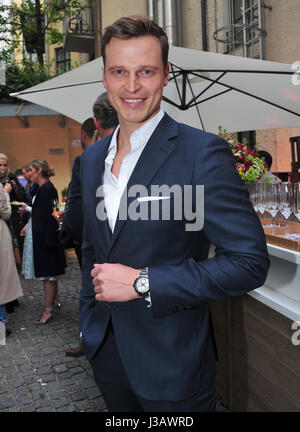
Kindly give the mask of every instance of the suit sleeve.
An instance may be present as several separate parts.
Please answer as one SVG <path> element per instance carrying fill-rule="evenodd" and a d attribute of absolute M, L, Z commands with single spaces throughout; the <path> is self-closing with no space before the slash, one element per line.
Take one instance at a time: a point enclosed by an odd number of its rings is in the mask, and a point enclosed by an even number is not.
<path fill-rule="evenodd" d="M 193 258 L 185 259 L 181 265 L 165 265 L 149 267 L 149 276 L 153 316 L 163 316 L 174 312 L 183 307 L 195 306 L 200 303 L 224 298 L 228 296 L 240 296 L 262 285 L 266 278 L 269 266 L 269 260 L 264 233 L 260 222 L 249 200 L 249 195 L 235 168 L 232 155 L 227 143 L 218 137 L 207 142 L 202 146 L 195 163 L 193 177 L 194 184 L 204 185 L 204 222 L 203 233 L 210 243 L 215 245 L 215 254 L 213 258 L 197 261 Z"/>
<path fill-rule="evenodd" d="M 96 262 L 96 257 L 91 243 L 89 237 L 88 229 L 86 229 L 84 213 L 85 213 L 85 207 L 83 204 L 81 212 L 83 225 L 82 230 L 82 247 L 81 245 L 82 253 L 82 287 L 80 291 L 80 299 L 79 303 L 80 311 L 80 327 L 83 334 L 84 334 L 85 324 L 83 317 L 89 317 L 89 311 L 95 307 L 95 296 L 91 273 L 93 267 Z M 84 181 L 84 164 L 80 164 L 82 168 L 78 174 L 79 190 L 80 195 L 80 199 L 84 204 L 84 196 L 82 192 L 82 188 Z"/>

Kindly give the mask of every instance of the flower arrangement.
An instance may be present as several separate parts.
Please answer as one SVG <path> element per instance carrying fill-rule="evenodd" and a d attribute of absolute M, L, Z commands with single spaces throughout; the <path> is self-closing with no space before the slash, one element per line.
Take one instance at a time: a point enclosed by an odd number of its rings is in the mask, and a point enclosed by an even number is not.
<path fill-rule="evenodd" d="M 226 130 L 219 126 L 218 135 L 227 141 L 230 147 L 235 160 L 236 167 L 242 180 L 247 183 L 255 181 L 259 179 L 266 171 L 264 167 L 264 163 L 263 159 L 259 158 L 257 153 L 256 153 L 249 148 L 247 144 L 247 140 L 244 138 L 240 144 L 237 139 L 235 135 L 227 132 Z"/>

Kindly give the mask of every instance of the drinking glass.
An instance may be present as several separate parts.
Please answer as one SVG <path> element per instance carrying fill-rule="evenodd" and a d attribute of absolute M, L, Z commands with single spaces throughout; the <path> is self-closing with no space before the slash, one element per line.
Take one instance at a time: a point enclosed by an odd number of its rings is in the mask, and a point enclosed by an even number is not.
<path fill-rule="evenodd" d="M 266 189 L 266 211 L 271 214 L 272 218 L 272 222 L 270 225 L 264 226 L 270 228 L 274 228 L 278 226 L 276 223 L 276 215 L 278 214 L 279 210 L 279 206 L 280 200 L 279 191 L 280 191 L 278 182 L 277 184 L 273 183 L 273 184 L 270 183 L 265 185 Z"/>
<path fill-rule="evenodd" d="M 286 226 L 285 235 L 287 237 L 289 237 L 288 232 L 288 220 L 291 215 L 293 212 L 293 186 L 291 182 L 283 182 L 279 184 L 280 186 L 280 203 L 279 208 L 286 222 Z"/>
<path fill-rule="evenodd" d="M 258 206 L 257 208 L 258 203 L 257 196 L 257 182 L 249 182 L 251 183 L 247 183 L 247 188 L 249 193 L 249 197 L 251 202 L 253 206 L 255 211 L 257 212 L 258 210 Z"/>
<path fill-rule="evenodd" d="M 257 209 L 261 215 L 261 217 L 262 219 L 266 209 L 266 184 L 264 183 L 257 182 L 256 185 L 256 189 L 257 205 L 256 203 Z"/>
<path fill-rule="evenodd" d="M 294 184 L 294 214 L 300 223 L 300 182 L 298 182 Z"/>
<path fill-rule="evenodd" d="M 58 201 L 57 199 L 53 199 L 51 200 L 52 208 L 52 215 L 56 220 L 58 224 L 58 228 L 57 231 L 59 231 L 61 227 L 62 223 L 60 220 L 59 209 Z"/>
<path fill-rule="evenodd" d="M 298 182 L 294 184 L 294 214 L 298 221 L 300 222 L 300 182 Z M 300 239 L 300 234 L 293 234 L 292 237 L 293 239 L 298 240 Z"/>

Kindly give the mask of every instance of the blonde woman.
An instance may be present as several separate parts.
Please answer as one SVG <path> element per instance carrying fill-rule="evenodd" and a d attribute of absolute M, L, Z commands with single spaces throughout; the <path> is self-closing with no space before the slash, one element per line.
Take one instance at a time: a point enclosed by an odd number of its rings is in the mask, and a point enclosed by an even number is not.
<path fill-rule="evenodd" d="M 58 196 L 57 191 L 49 179 L 54 173 L 45 160 L 34 160 L 29 164 L 30 168 L 30 177 L 32 182 L 37 183 L 39 187 L 36 194 L 33 199 L 32 207 L 24 205 L 20 208 L 31 212 L 31 217 L 26 228 L 26 236 L 24 244 L 24 248 L 22 270 L 25 279 L 38 279 L 42 280 L 44 285 L 45 305 L 43 313 L 38 323 L 45 324 L 54 316 L 54 310 L 59 303 L 58 284 L 58 276 L 64 274 L 66 265 L 64 253 L 64 249 L 59 242 L 58 233 L 58 223 L 52 215 L 54 202 L 58 200 Z"/>

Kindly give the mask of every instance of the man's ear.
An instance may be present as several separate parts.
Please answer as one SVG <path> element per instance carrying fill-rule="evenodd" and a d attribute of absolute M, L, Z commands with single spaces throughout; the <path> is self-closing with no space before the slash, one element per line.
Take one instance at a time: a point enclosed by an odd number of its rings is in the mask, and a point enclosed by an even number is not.
<path fill-rule="evenodd" d="M 100 125 L 96 118 L 97 117 L 93 117 L 94 123 L 96 128 L 98 132 L 98 139 L 101 139 L 103 136 L 103 129 Z"/>
<path fill-rule="evenodd" d="M 95 116 L 94 115 L 93 120 L 94 124 L 97 129 L 99 128 L 99 124 Z"/>
<path fill-rule="evenodd" d="M 169 74 L 170 64 L 168 63 L 165 70 L 164 75 L 165 75 L 164 78 L 164 87 L 167 86 L 169 78 Z"/>

